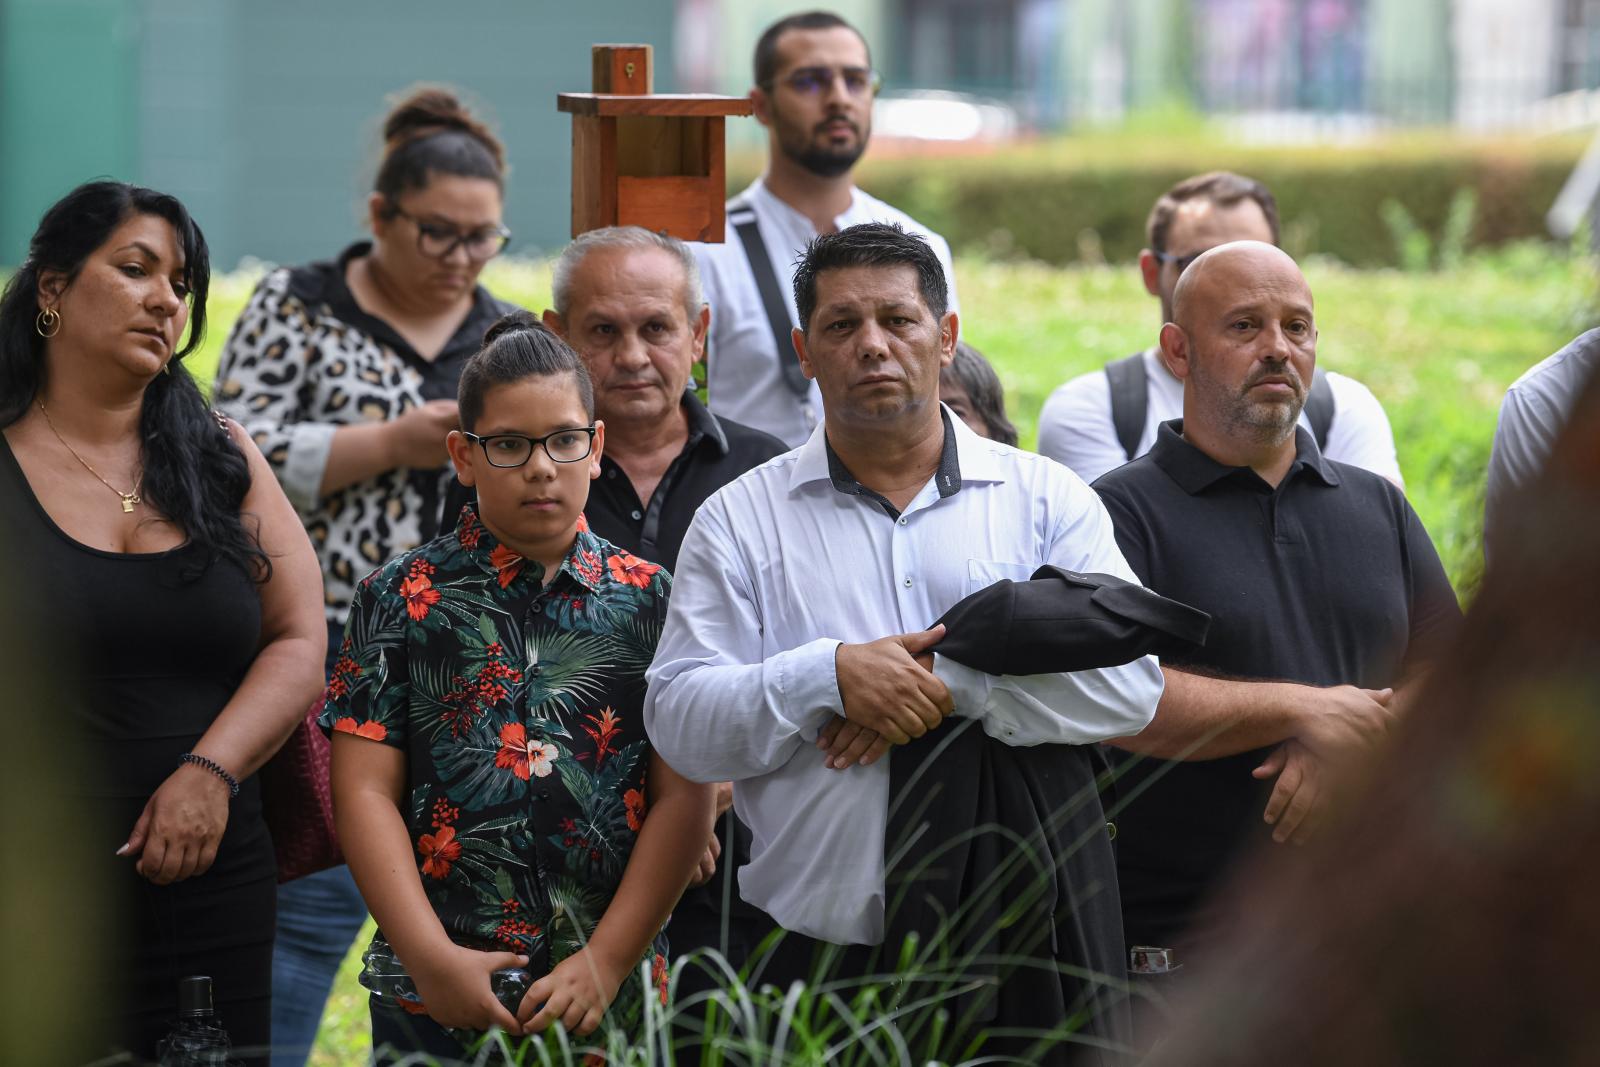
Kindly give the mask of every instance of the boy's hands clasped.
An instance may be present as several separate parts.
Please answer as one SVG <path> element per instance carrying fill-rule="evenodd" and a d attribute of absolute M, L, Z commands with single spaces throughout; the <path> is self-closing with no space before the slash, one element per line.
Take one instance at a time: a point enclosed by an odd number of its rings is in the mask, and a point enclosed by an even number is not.
<path fill-rule="evenodd" d="M 894 744 L 904 744 L 939 726 L 953 711 L 953 698 L 944 683 L 932 673 L 933 657 L 929 650 L 944 637 L 945 627 L 938 625 L 926 631 L 888 636 L 865 644 L 840 644 L 836 654 L 836 674 L 844 715 L 835 717 L 818 733 L 817 746 L 825 751 L 825 764 L 836 769 L 874 763 Z"/>
<path fill-rule="evenodd" d="M 511 1037 L 538 1034 L 559 1022 L 575 1036 L 586 1036 L 596 1030 L 627 975 L 627 968 L 618 968 L 587 947 L 564 960 L 530 986 L 513 1015 L 496 997 L 491 986 L 492 973 L 508 967 L 527 967 L 529 957 L 506 952 L 486 952 L 451 944 L 421 961 L 410 973 L 428 1017 L 443 1027 L 483 1031 L 496 1027 Z"/>

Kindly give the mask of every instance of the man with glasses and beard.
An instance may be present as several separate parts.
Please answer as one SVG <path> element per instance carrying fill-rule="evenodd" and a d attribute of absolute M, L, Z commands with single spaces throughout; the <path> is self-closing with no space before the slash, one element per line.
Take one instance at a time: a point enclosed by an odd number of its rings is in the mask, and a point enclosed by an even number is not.
<path fill-rule="evenodd" d="M 948 243 L 901 212 L 855 187 L 851 175 L 870 138 L 872 106 L 880 82 L 865 41 L 858 31 L 833 13 L 817 11 L 789 16 L 769 26 L 756 44 L 752 96 L 756 117 L 768 130 L 770 149 L 766 173 L 728 203 L 726 243 L 696 246 L 707 301 L 712 309 L 707 396 L 712 412 L 775 435 L 792 448 L 802 443 L 821 419 L 822 393 L 801 372 L 788 336 L 797 323 L 791 284 L 797 254 L 815 237 L 864 222 L 892 222 L 928 238 L 948 278 L 954 279 Z M 953 279 L 949 292 L 951 309 L 957 309 Z"/>

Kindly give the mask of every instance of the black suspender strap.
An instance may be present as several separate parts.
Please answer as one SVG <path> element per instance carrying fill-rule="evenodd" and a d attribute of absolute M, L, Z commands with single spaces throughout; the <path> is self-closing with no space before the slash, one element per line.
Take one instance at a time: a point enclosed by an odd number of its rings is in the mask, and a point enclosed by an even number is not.
<path fill-rule="evenodd" d="M 1313 382 L 1308 394 L 1305 406 L 1305 414 L 1311 426 L 1314 437 L 1320 450 L 1326 450 L 1328 437 L 1335 414 L 1335 401 L 1329 381 L 1324 371 L 1318 368 L 1314 373 Z"/>
<path fill-rule="evenodd" d="M 765 243 L 759 229 L 754 211 L 748 204 L 730 205 L 728 217 L 740 238 L 772 331 L 776 356 L 783 380 L 789 389 L 798 396 L 807 396 L 811 386 L 795 355 L 791 334 L 793 326 Z"/>
<path fill-rule="evenodd" d="M 1112 422 L 1118 442 L 1129 460 L 1136 458 L 1148 411 L 1147 373 L 1143 360 L 1144 353 L 1140 352 L 1108 363 L 1103 370 L 1109 382 Z"/>

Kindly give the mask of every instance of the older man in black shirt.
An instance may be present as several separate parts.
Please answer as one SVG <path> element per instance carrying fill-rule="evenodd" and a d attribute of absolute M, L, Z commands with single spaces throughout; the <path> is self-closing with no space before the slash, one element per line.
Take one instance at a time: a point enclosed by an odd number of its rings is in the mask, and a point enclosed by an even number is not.
<path fill-rule="evenodd" d="M 1270 244 L 1239 241 L 1207 252 L 1187 268 L 1175 295 L 1174 319 L 1159 335 L 1167 361 L 1185 381 L 1183 418 L 1162 425 L 1151 453 L 1101 478 L 1095 485 L 1113 519 L 1120 547 L 1135 573 L 1153 590 L 1211 613 L 1213 624 L 1205 647 L 1163 662 L 1166 689 L 1154 720 L 1141 734 L 1112 743 L 1147 757 L 1130 763 L 1118 789 L 1134 798 L 1119 819 L 1118 864 L 1128 944 L 1188 949 L 1189 972 L 1205 973 L 1204 903 L 1242 847 L 1273 836 L 1280 842 L 1301 837 L 1314 826 L 1324 769 L 1376 743 L 1388 729 L 1404 688 L 1455 629 L 1461 614 L 1435 549 L 1401 491 L 1378 475 L 1322 457 L 1311 435 L 1296 425 L 1314 369 L 1316 333 L 1310 289 L 1291 258 Z"/>
<path fill-rule="evenodd" d="M 593 531 L 649 560 L 675 570 L 679 546 L 698 507 L 711 494 L 746 471 L 787 450 L 776 437 L 711 414 L 688 389 L 692 366 L 702 358 L 711 312 L 702 299 L 695 255 L 682 242 L 635 226 L 602 228 L 578 236 L 563 252 L 554 267 L 553 309 L 543 312 L 546 325 L 566 339 L 584 359 L 594 383 L 596 415 L 607 426 L 601 476 L 591 488 L 586 514 Z"/>

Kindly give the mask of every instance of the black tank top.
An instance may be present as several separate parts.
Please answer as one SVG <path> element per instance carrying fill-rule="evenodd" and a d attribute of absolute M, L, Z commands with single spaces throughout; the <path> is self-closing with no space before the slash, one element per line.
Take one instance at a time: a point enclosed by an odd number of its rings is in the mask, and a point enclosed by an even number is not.
<path fill-rule="evenodd" d="M 25 628 L 38 638 L 41 670 L 49 671 L 63 702 L 45 713 L 59 716 L 67 737 L 75 738 L 71 789 L 104 817 L 108 854 L 125 837 L 146 800 L 176 768 L 229 701 L 255 657 L 262 625 L 258 588 L 241 567 L 189 543 L 165 552 L 122 554 L 98 550 L 74 540 L 55 524 L 33 493 L 4 436 L 0 434 L 0 531 L 8 579 L 26 590 L 21 608 L 38 623 Z M 260 815 L 259 787 L 251 777 L 233 802 L 214 872 L 221 877 L 255 877 L 272 868 L 272 852 Z"/>

